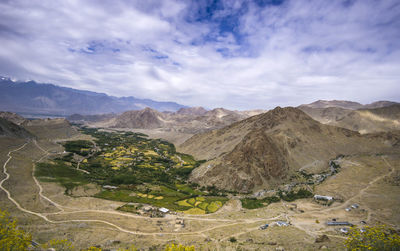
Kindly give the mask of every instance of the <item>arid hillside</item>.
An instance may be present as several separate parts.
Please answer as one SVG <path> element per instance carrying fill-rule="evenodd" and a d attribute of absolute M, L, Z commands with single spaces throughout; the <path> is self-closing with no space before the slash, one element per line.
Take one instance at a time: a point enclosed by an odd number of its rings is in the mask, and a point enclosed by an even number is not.
<path fill-rule="evenodd" d="M 15 113 L 9 112 L 1 112 L 0 110 L 0 118 L 3 118 L 16 124 L 19 125 L 26 121 L 26 119 L 19 115 Z"/>
<path fill-rule="evenodd" d="M 244 192 L 264 188 L 271 188 L 275 185 L 288 181 L 293 174 L 300 169 L 309 173 L 320 172 L 327 168 L 330 160 L 341 154 L 345 155 L 373 151 L 386 147 L 384 139 L 378 136 L 374 137 L 364 137 L 357 132 L 342 128 L 322 124 L 316 121 L 299 109 L 290 107 L 286 108 L 277 107 L 269 112 L 248 118 L 224 128 L 196 135 L 189 139 L 178 148 L 179 150 L 193 155 L 199 159 L 209 160 L 192 172 L 191 180 L 203 185 L 213 185 L 220 188 L 236 190 Z"/>
<path fill-rule="evenodd" d="M 45 139 L 63 139 L 72 137 L 78 134 L 78 131 L 73 127 L 71 125 L 66 119 L 60 119 L 45 119 L 29 120 L 23 123 L 22 126 L 31 133 L 40 138 Z"/>
<path fill-rule="evenodd" d="M 381 132 L 400 129 L 400 104 L 395 104 L 393 105 L 370 109 L 363 108 L 358 110 L 353 110 L 337 107 L 319 108 L 315 108 L 304 105 L 300 106 L 299 108 L 313 118 L 322 123 L 345 128 L 363 133 Z"/>
<path fill-rule="evenodd" d="M 20 138 L 33 138 L 34 136 L 24 128 L 23 127 L 12 122 L 6 119 L 0 117 L 0 137 Z"/>
<path fill-rule="evenodd" d="M 76 115 L 68 119 L 75 122 L 85 120 L 86 124 L 93 127 L 122 128 L 129 129 L 156 129 L 165 131 L 167 133 L 172 132 L 190 134 L 194 134 L 218 128 L 221 128 L 254 115 L 264 112 L 263 110 L 239 111 L 232 111 L 222 108 L 218 108 L 208 111 L 201 107 L 195 107 L 191 108 L 183 108 L 175 112 L 161 112 L 148 108 L 141 110 L 128 111 L 116 116 L 100 116 L 96 119 L 86 118 L 88 116 L 80 116 Z"/>
<path fill-rule="evenodd" d="M 338 100 L 319 100 L 312 103 L 308 104 L 301 105 L 300 107 L 316 108 L 323 108 L 336 107 L 340 108 L 353 110 L 362 109 L 371 109 L 384 107 L 393 105 L 398 104 L 398 103 L 390 101 L 378 101 L 368 104 L 364 105 L 357 102 L 352 101 Z"/>

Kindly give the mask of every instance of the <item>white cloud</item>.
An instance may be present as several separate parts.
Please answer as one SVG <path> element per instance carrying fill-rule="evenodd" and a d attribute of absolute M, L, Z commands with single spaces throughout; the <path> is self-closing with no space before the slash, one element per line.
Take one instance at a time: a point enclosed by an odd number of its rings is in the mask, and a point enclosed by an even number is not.
<path fill-rule="evenodd" d="M 223 8 L 216 10 L 213 16 L 196 21 L 196 14 L 200 5 L 198 1 L 126 1 L 25 1 L 0 2 L 0 74 L 25 79 L 33 79 L 81 89 L 103 92 L 113 95 L 176 101 L 186 105 L 239 109 L 270 108 L 276 105 L 296 105 L 318 99 L 348 99 L 366 103 L 381 99 L 400 100 L 400 64 L 399 25 L 400 5 L 394 1 L 354 1 L 353 5 L 345 6 L 342 1 L 286 1 L 282 5 L 261 7 L 250 3 L 245 10 L 240 1 L 226 1 Z M 203 9 L 202 14 L 207 16 Z"/>

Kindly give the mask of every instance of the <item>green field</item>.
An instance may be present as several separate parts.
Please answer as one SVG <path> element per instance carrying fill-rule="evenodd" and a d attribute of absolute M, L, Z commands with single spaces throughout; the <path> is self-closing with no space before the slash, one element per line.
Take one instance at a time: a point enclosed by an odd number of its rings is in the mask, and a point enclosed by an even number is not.
<path fill-rule="evenodd" d="M 189 209 L 184 211 L 185 213 L 190 214 L 198 214 L 213 213 L 219 210 L 228 199 L 223 197 L 193 197 L 195 198 L 191 198 L 179 201 L 176 203 L 179 205 L 187 207 L 191 207 Z"/>
<path fill-rule="evenodd" d="M 61 160 L 56 160 L 49 163 L 39 163 L 36 165 L 35 176 L 39 177 L 41 181 L 52 182 L 57 182 L 66 188 L 66 193 L 69 194 L 72 189 L 77 186 L 82 185 L 89 183 L 89 181 L 85 175 L 77 170 L 74 166 L 69 166 L 68 163 Z"/>
<path fill-rule="evenodd" d="M 165 207 L 171 210 L 191 213 L 196 210 L 200 213 L 211 213 L 217 211 L 228 200 L 224 197 L 217 194 L 224 194 L 214 189 L 211 194 L 207 189 L 200 190 L 197 184 L 191 184 L 187 180 L 192 170 L 202 163 L 197 161 L 192 156 L 176 152 L 174 145 L 161 139 L 148 139 L 146 135 L 129 132 L 116 133 L 104 132 L 94 129 L 82 128 L 82 132 L 91 135 L 95 140 L 97 147 L 91 142 L 82 140 L 68 142 L 63 145 L 68 153 L 47 163 L 38 164 L 35 175 L 39 177 L 42 181 L 57 182 L 64 186 L 67 194 L 76 186 L 93 183 L 103 186 L 108 185 L 118 187 L 112 190 L 104 189 L 94 197 L 111 200 L 153 205 L 159 207 Z M 76 170 L 78 158 L 73 158 L 72 153 L 82 156 L 79 168 L 87 172 Z M 128 207 L 124 207 L 120 210 L 133 211 Z M 186 200 L 194 203 L 190 204 L 181 203 Z"/>

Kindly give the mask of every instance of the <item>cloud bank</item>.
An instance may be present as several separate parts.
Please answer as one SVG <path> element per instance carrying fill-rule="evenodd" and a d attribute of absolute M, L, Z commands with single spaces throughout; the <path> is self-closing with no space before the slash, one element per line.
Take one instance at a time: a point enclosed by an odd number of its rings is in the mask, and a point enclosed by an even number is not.
<path fill-rule="evenodd" d="M 0 74 L 23 80 L 29 79 L 120 96 L 132 96 L 163 101 L 175 101 L 189 106 L 222 107 L 237 109 L 271 108 L 277 105 L 285 106 L 311 102 L 320 99 L 337 99 L 352 100 L 366 103 L 383 99 L 400 101 L 400 3 L 395 0 L 322 1 L 316 0 L 243 0 L 205 1 L 165 0 L 161 1 L 85 0 L 54 1 L 48 0 L 15 0 L 0 2 Z"/>

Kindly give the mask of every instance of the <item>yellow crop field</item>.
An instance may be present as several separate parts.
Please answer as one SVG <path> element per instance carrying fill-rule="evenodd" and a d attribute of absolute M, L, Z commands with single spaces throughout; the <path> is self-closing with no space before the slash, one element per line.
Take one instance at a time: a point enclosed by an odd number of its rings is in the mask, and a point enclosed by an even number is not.
<path fill-rule="evenodd" d="M 188 203 L 193 206 L 195 204 L 196 200 L 195 198 L 191 198 L 187 200 Z"/>
<path fill-rule="evenodd" d="M 214 201 L 210 203 L 207 207 L 207 211 L 209 211 L 211 213 L 215 212 L 222 206 L 222 202 L 218 201 Z"/>
<path fill-rule="evenodd" d="M 153 156 L 157 156 L 158 154 L 152 150 L 148 150 L 143 153 L 147 156 L 152 155 Z"/>
<path fill-rule="evenodd" d="M 181 200 L 183 201 L 178 201 L 177 204 L 181 206 L 186 206 L 191 207 L 193 206 L 186 201 L 188 200 Z"/>
<path fill-rule="evenodd" d="M 198 208 L 205 210 L 206 210 L 209 204 L 205 202 L 201 202 L 198 206 Z"/>

